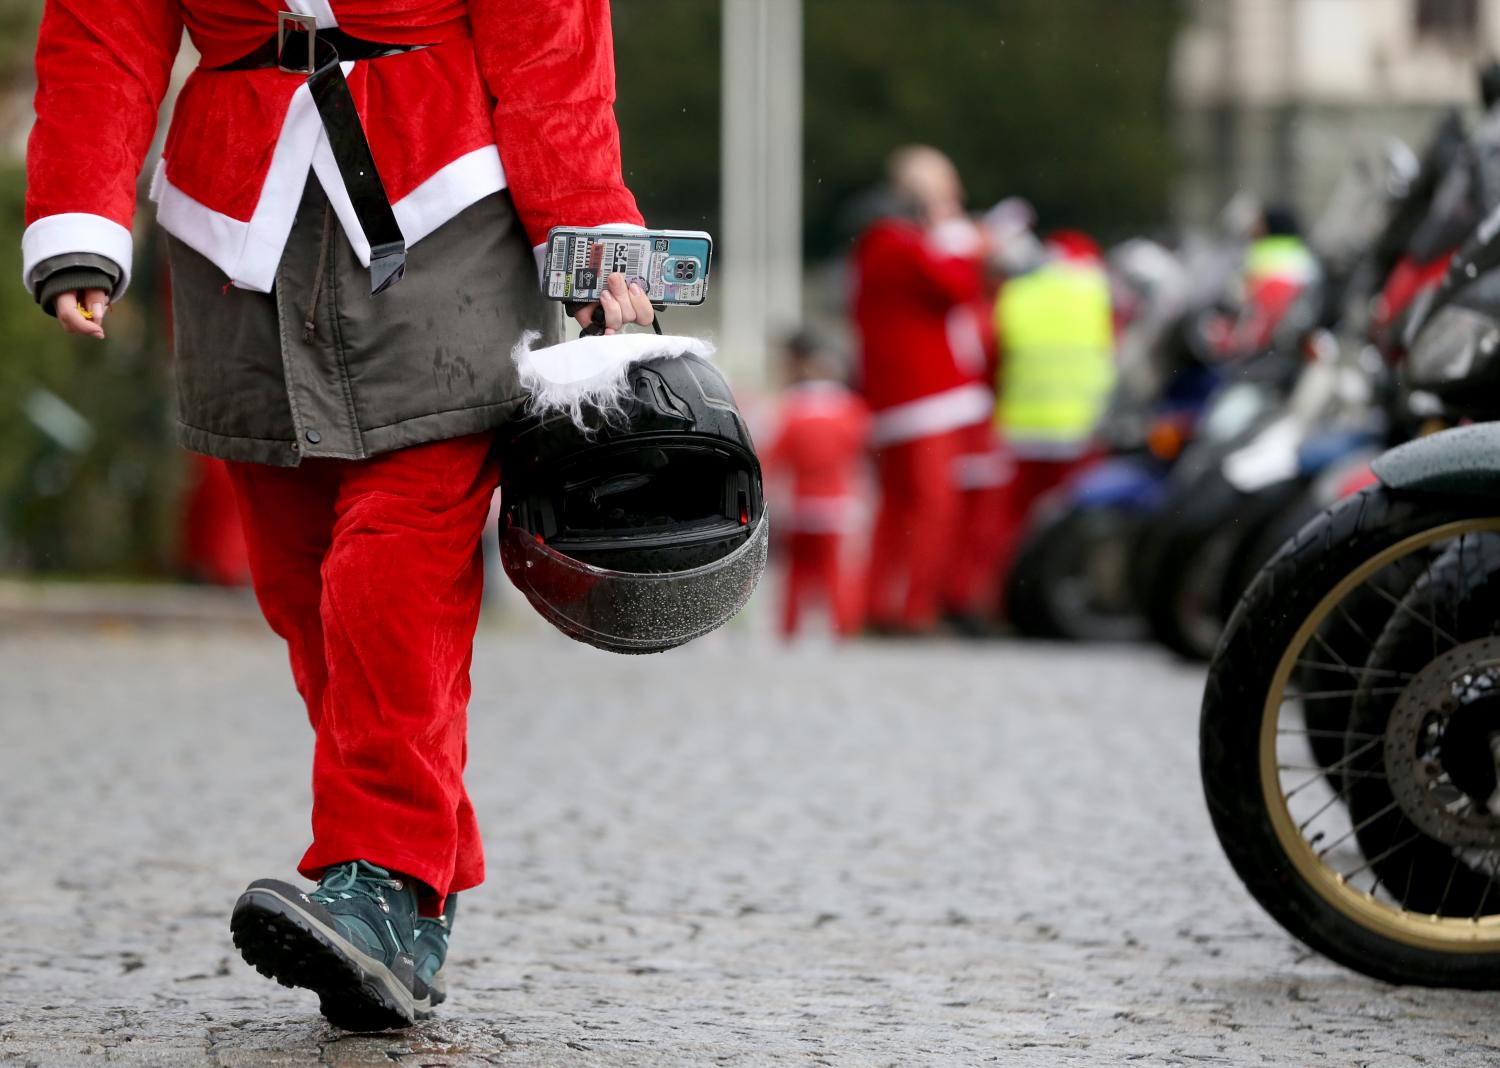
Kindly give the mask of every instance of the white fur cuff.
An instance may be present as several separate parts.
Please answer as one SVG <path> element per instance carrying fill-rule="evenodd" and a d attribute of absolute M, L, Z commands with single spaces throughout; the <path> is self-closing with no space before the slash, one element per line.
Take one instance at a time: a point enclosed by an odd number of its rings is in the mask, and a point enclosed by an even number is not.
<path fill-rule="evenodd" d="M 687 355 L 710 358 L 714 351 L 712 343 L 693 337 L 639 333 L 586 337 L 539 349 L 530 348 L 541 334 L 528 330 L 511 352 L 523 388 L 530 394 L 529 409 L 537 413 L 567 412 L 576 424 L 582 426 L 585 406 L 607 411 L 618 409 L 627 392 L 627 372 L 632 365 L 654 358 Z"/>

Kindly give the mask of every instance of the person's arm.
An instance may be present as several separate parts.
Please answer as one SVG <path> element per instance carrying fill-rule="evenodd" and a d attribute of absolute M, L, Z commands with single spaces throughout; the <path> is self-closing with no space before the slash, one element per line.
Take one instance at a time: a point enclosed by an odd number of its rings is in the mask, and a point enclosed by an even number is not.
<path fill-rule="evenodd" d="M 79 267 L 67 257 L 96 256 L 114 267 L 107 291 L 101 284 L 52 294 L 54 310 L 66 330 L 103 337 L 99 321 L 107 302 L 122 296 L 129 284 L 136 182 L 150 146 L 182 32 L 177 0 L 111 0 L 107 4 L 80 0 L 47 0 L 38 36 L 36 114 L 27 149 L 26 229 L 22 241 L 24 282 L 40 298 L 53 270 L 40 270 L 61 257 L 67 270 Z M 93 321 L 81 315 L 80 299 L 93 305 Z M 96 275 L 80 280 L 100 282 Z"/>
<path fill-rule="evenodd" d="M 469 0 L 480 71 L 495 101 L 494 134 L 516 210 L 534 248 L 543 246 L 552 227 L 562 225 L 585 227 L 618 224 L 643 225 L 642 216 L 622 177 L 619 133 L 613 107 L 616 92 L 609 0 L 576 0 L 563 4 L 523 0 Z M 627 322 L 651 323 L 653 312 L 644 292 L 627 291 L 624 278 L 613 278 L 602 300 L 608 333 Z M 579 322 L 588 322 L 593 304 L 578 312 Z"/>
<path fill-rule="evenodd" d="M 981 291 L 983 276 L 982 260 L 976 255 L 955 254 L 947 248 L 918 232 L 907 233 L 889 229 L 878 235 L 872 234 L 884 247 L 871 250 L 885 264 L 885 282 L 918 297 L 942 311 L 977 299 Z"/>
<path fill-rule="evenodd" d="M 913 261 L 919 285 L 924 287 L 929 297 L 943 306 L 950 307 L 978 300 L 982 292 L 984 257 L 983 235 L 978 227 L 965 218 L 951 218 L 928 229 L 921 243 L 921 256 Z"/>

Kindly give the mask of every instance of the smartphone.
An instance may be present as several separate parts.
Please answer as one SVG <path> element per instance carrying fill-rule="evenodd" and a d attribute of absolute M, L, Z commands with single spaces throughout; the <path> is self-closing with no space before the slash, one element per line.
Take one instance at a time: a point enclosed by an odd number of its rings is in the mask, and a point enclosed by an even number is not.
<path fill-rule="evenodd" d="M 629 281 L 638 281 L 654 305 L 698 305 L 705 301 L 712 259 L 713 239 L 707 232 L 697 231 L 554 227 L 549 233 L 544 288 L 545 295 L 552 299 L 586 304 L 597 299 L 611 273 L 622 272 Z"/>

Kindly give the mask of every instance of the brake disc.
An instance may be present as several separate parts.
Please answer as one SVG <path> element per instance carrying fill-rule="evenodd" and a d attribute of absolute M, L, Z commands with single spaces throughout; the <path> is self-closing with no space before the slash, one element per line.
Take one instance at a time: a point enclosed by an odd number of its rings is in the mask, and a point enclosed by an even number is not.
<path fill-rule="evenodd" d="M 1468 710 L 1479 700 L 1500 710 L 1500 637 L 1488 637 L 1462 644 L 1430 661 L 1403 689 L 1388 720 L 1384 742 L 1384 762 L 1389 788 L 1404 814 L 1425 834 L 1454 848 L 1500 848 L 1500 817 L 1489 811 L 1490 796 L 1475 797 L 1463 788 L 1477 778 L 1468 770 L 1455 777 L 1456 760 L 1444 761 L 1445 740 L 1451 755 L 1457 742 L 1485 744 L 1491 731 L 1475 731 Z M 1493 729 L 1500 730 L 1499 710 Z"/>

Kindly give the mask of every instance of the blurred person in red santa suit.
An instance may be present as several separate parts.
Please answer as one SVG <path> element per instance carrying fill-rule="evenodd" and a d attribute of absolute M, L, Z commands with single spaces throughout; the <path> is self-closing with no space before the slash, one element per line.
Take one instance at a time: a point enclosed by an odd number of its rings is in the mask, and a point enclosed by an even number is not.
<path fill-rule="evenodd" d="M 835 378 L 828 353 L 813 335 L 804 331 L 788 339 L 783 349 L 787 384 L 780 397 L 779 424 L 764 462 L 769 482 L 785 484 L 786 500 L 778 509 L 774 536 L 784 545 L 787 567 L 781 626 L 783 637 L 795 637 L 807 604 L 818 600 L 828 607 L 836 633 L 841 637 L 853 636 L 860 627 L 860 592 L 847 564 L 849 536 L 859 521 L 858 483 L 869 429 L 869 413 L 862 399 Z"/>
<path fill-rule="evenodd" d="M 1014 474 L 1014 462 L 998 431 L 993 411 L 961 431 L 963 448 L 955 462 L 954 478 L 960 497 L 960 515 L 944 588 L 944 614 L 949 624 L 960 634 L 983 637 L 991 631 L 998 599 L 998 572 L 1005 547 L 1005 514 L 1009 484 Z M 981 366 L 981 381 L 990 389 L 997 380 L 999 351 L 993 311 L 1005 279 L 1035 267 L 1043 249 L 1033 230 L 1037 219 L 1032 204 L 1019 197 L 1008 197 L 984 214 L 980 222 L 986 237 L 987 256 L 984 284 L 976 302 L 956 311 L 950 323 L 950 340 L 962 366 Z"/>
<path fill-rule="evenodd" d="M 859 388 L 872 412 L 870 442 L 875 452 L 880 494 L 865 587 L 866 608 L 871 629 L 888 633 L 921 633 L 933 629 L 940 611 L 943 576 L 960 514 L 960 498 L 954 479 L 955 463 L 964 450 L 964 430 L 989 417 L 994 395 L 983 381 L 982 347 L 953 343 L 981 291 L 984 242 L 981 232 L 963 213 L 963 190 L 956 170 L 946 155 L 926 145 L 896 150 L 888 164 L 891 207 L 858 238 L 853 255 L 855 276 L 853 315 L 859 343 Z"/>
<path fill-rule="evenodd" d="M 480 541 L 498 475 L 491 438 L 527 402 L 508 352 L 527 329 L 557 341 L 562 317 L 539 293 L 536 251 L 552 226 L 642 223 L 621 173 L 608 0 L 545 4 L 515 0 L 288 0 L 289 13 L 257 0 L 48 0 L 40 29 L 23 250 L 25 284 L 65 331 L 100 339 L 129 282 L 136 187 L 184 28 L 202 58 L 179 94 L 152 190 L 172 272 L 179 438 L 188 449 L 227 461 L 247 539 L 253 583 L 267 622 L 288 644 L 292 673 L 314 731 L 312 842 L 298 866 L 316 890 L 271 878 L 253 882 L 234 907 L 230 925 L 240 953 L 264 975 L 317 992 L 328 1020 L 357 1031 L 407 1025 L 445 997 L 442 971 L 458 893 L 480 884 L 485 872 L 478 828 L 463 782 L 470 659 L 482 588 Z M 653 319 L 645 294 L 615 274 L 600 303 L 577 312 L 583 323 L 601 307 L 607 333 Z"/>

